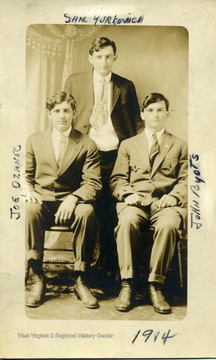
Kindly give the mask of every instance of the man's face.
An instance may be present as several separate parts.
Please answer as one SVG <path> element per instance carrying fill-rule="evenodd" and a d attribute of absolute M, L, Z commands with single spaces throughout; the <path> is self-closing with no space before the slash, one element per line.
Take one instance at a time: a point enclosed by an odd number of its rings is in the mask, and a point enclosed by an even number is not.
<path fill-rule="evenodd" d="M 61 133 L 62 133 L 69 129 L 72 123 L 73 113 L 73 111 L 70 104 L 69 104 L 65 101 L 63 102 L 55 105 L 53 109 L 50 111 L 48 111 L 48 116 L 49 118 L 52 122 L 54 128 Z"/>
<path fill-rule="evenodd" d="M 164 101 L 158 101 L 147 106 L 142 113 L 142 117 L 144 121 L 145 119 L 145 124 L 148 129 L 153 132 L 157 132 L 163 129 L 165 125 L 166 120 L 169 114 L 170 113 L 166 110 L 166 106 Z"/>
<path fill-rule="evenodd" d="M 112 69 L 114 63 L 117 57 L 114 53 L 112 46 L 107 46 L 103 48 L 102 48 L 98 51 L 94 51 L 93 55 L 89 55 L 89 61 L 93 66 L 95 71 L 102 77 L 104 77 L 108 75 Z"/>

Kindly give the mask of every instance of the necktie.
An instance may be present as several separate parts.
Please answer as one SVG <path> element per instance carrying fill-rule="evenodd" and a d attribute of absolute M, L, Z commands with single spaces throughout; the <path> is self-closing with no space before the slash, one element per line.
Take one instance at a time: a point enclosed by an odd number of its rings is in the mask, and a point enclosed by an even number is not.
<path fill-rule="evenodd" d="M 59 168 L 60 166 L 65 152 L 66 144 L 66 139 L 67 139 L 65 135 L 61 134 L 60 136 L 59 147 L 59 151 L 57 161 Z"/>
<path fill-rule="evenodd" d="M 155 158 L 159 151 L 159 145 L 156 134 L 154 133 L 153 132 L 152 137 L 153 142 L 151 148 L 150 147 L 149 159 L 151 167 L 152 167 L 154 162 Z"/>
<path fill-rule="evenodd" d="M 108 108 L 107 89 L 107 84 L 105 79 L 103 79 L 100 83 L 99 92 L 97 97 L 95 103 L 90 121 L 91 126 L 97 130 L 99 130 L 102 126 L 106 124 L 108 115 Z"/>

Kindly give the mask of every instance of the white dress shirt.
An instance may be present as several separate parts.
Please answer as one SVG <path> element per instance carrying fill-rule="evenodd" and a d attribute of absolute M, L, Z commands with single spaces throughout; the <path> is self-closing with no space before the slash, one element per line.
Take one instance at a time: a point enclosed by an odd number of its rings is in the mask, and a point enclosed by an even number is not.
<path fill-rule="evenodd" d="M 147 138 L 149 151 L 149 153 L 154 140 L 153 139 L 153 132 L 151 131 L 147 128 L 145 128 L 144 131 Z M 164 128 L 159 131 L 160 132 L 154 133 L 156 134 L 159 145 L 161 144 L 162 136 L 165 130 Z"/>
<path fill-rule="evenodd" d="M 104 151 L 108 151 L 116 149 L 118 149 L 119 141 L 112 124 L 111 117 L 112 95 L 112 86 L 111 77 L 112 73 L 111 72 L 104 78 L 100 77 L 94 70 L 93 75 L 93 79 L 94 97 L 96 102 L 97 100 L 98 94 L 101 80 L 105 79 L 107 84 L 107 96 L 108 110 L 108 114 L 107 123 L 99 129 L 97 130 L 92 127 L 91 128 L 89 134 L 90 138 L 95 141 L 96 144 L 99 150 Z"/>

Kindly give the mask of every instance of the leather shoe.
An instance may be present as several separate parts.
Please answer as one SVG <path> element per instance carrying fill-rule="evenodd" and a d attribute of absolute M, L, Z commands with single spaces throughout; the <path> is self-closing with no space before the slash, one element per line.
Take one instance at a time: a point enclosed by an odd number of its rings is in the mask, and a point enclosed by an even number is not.
<path fill-rule="evenodd" d="M 43 303 L 45 294 L 45 282 L 43 274 L 33 274 L 32 284 L 30 293 L 27 296 L 26 300 L 25 305 L 29 307 L 37 307 L 41 305 Z"/>
<path fill-rule="evenodd" d="M 75 282 L 74 291 L 77 298 L 81 300 L 84 306 L 91 309 L 95 309 L 99 307 L 99 305 L 96 298 L 93 296 L 90 290 L 85 284 L 82 279 L 80 275 L 76 280 Z"/>
<path fill-rule="evenodd" d="M 124 279 L 121 284 L 121 289 L 118 298 L 116 299 L 115 306 L 116 310 L 126 312 L 130 310 L 132 306 L 132 285 L 131 281 Z"/>
<path fill-rule="evenodd" d="M 167 314 L 171 313 L 171 309 L 170 305 L 166 302 L 165 298 L 162 292 L 162 287 L 160 284 L 154 283 L 156 284 L 150 284 L 149 291 L 150 298 L 153 305 L 155 311 L 161 314 Z"/>

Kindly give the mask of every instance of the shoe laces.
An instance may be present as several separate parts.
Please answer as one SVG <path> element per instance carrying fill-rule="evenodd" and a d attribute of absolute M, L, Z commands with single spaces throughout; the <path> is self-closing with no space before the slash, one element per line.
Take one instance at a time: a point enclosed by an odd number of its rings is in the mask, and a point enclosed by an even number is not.
<path fill-rule="evenodd" d="M 156 294 L 154 292 L 157 292 L 157 297 L 159 297 L 159 300 L 162 301 L 166 301 L 165 298 L 164 294 L 163 293 L 160 285 L 152 285 L 153 293 L 154 297 Z"/>
<path fill-rule="evenodd" d="M 41 275 L 34 275 L 32 279 L 31 293 L 33 291 L 35 286 L 40 285 L 41 285 L 41 281 L 43 281 L 43 276 Z"/>
<path fill-rule="evenodd" d="M 119 296 L 124 297 L 126 297 L 131 294 L 132 290 L 132 286 L 129 281 L 125 280 L 123 280 L 121 286 L 122 284 L 121 290 Z"/>
<path fill-rule="evenodd" d="M 122 280 L 122 284 L 121 282 L 122 287 L 127 288 L 131 288 L 132 284 L 130 280 Z"/>

